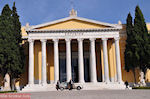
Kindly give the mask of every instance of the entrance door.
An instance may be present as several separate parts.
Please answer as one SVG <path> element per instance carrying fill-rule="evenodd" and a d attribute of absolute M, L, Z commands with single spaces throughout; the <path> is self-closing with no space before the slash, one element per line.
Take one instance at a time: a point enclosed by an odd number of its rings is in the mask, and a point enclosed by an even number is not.
<path fill-rule="evenodd" d="M 67 78 L 65 77 L 67 77 L 66 72 L 66 54 L 61 52 L 59 55 L 60 55 L 59 60 L 59 74 L 60 82 L 65 82 Z M 77 79 L 79 79 L 78 64 L 78 54 L 76 53 L 72 53 L 72 58 L 71 63 L 72 67 L 71 65 L 72 73 L 72 81 L 74 82 L 78 82 L 79 80 Z M 84 76 L 85 82 L 89 82 L 90 81 L 89 68 L 89 57 L 86 56 L 88 56 L 88 52 L 87 55 L 84 56 Z"/>
<path fill-rule="evenodd" d="M 78 82 L 78 59 L 76 58 L 72 58 L 72 81 L 74 82 Z"/>
<path fill-rule="evenodd" d="M 66 58 L 60 57 L 59 60 L 59 76 L 60 82 L 65 82 L 67 78 L 66 73 Z"/>
<path fill-rule="evenodd" d="M 85 82 L 90 82 L 89 67 L 89 58 L 84 58 L 84 76 Z"/>

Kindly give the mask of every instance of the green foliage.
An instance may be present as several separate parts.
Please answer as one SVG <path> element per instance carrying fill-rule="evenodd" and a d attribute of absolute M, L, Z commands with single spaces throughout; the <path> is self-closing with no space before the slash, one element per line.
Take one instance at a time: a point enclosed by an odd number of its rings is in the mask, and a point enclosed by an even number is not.
<path fill-rule="evenodd" d="M 148 31 L 146 25 L 144 17 L 141 10 L 140 10 L 139 6 L 136 6 L 135 12 L 134 27 L 134 31 L 136 35 L 135 36 L 135 40 L 138 46 L 137 45 L 138 49 L 137 48 L 138 52 L 138 57 L 139 55 L 138 63 L 138 67 L 140 67 L 140 68 L 144 73 L 148 67 L 148 63 L 150 62 L 150 39 L 148 35 Z"/>
<path fill-rule="evenodd" d="M 0 93 L 16 93 L 18 91 L 0 91 Z"/>
<path fill-rule="evenodd" d="M 150 87 L 134 87 L 131 89 L 150 89 Z"/>
<path fill-rule="evenodd" d="M 13 24 L 11 15 L 12 13 L 11 8 L 10 10 L 9 5 L 5 5 L 2 11 L 0 19 L 0 64 L 2 75 L 5 75 L 6 72 L 10 72 L 11 70 L 11 68 L 13 64 L 11 64 L 13 56 L 12 46 L 15 44 L 12 44 L 12 40 L 15 40 L 11 37 L 13 37 L 12 33 L 13 29 L 13 25 L 11 24 Z"/>
<path fill-rule="evenodd" d="M 127 37 L 126 43 L 125 58 L 125 68 L 127 71 L 132 70 L 134 72 L 135 72 L 135 68 L 138 67 L 145 73 L 148 67 L 149 69 L 150 67 L 150 36 L 149 36 L 145 21 L 144 17 L 141 10 L 140 10 L 139 6 L 136 6 L 135 13 L 134 26 L 132 22 L 132 17 L 130 13 L 129 13 L 126 21 L 127 21 L 126 27 Z M 135 76 L 135 73 L 134 74 Z"/>
<path fill-rule="evenodd" d="M 21 43 L 22 42 L 21 35 L 21 23 L 19 21 L 19 17 L 16 10 L 15 3 L 14 4 L 12 10 L 10 9 L 8 4 L 5 5 L 2 11 L 0 18 L 0 71 L 3 76 L 7 73 L 9 73 L 11 78 L 11 79 L 18 78 L 21 74 L 23 72 L 24 64 L 24 58 L 23 49 Z"/>
<path fill-rule="evenodd" d="M 12 31 L 14 38 L 15 36 L 15 41 L 17 42 L 15 42 L 17 46 L 16 47 L 16 53 L 15 62 L 16 68 L 14 68 L 14 70 L 12 74 L 13 77 L 16 78 L 23 72 L 24 68 L 24 59 L 25 61 L 23 46 L 22 48 L 21 42 L 22 44 L 21 31 L 21 24 L 19 20 L 19 15 L 18 17 L 17 11 L 15 5 L 15 1 L 12 8 L 12 14 L 13 28 L 13 33 Z"/>
<path fill-rule="evenodd" d="M 137 61 L 139 57 L 137 50 L 137 45 L 135 41 L 135 32 L 133 30 L 132 17 L 130 13 L 129 13 L 127 17 L 127 18 L 126 22 L 127 20 L 126 28 L 127 38 L 126 43 L 125 58 L 125 70 L 129 72 L 129 70 L 133 70 L 132 71 L 134 75 L 134 80 L 136 84 L 135 69 L 137 66 Z"/>

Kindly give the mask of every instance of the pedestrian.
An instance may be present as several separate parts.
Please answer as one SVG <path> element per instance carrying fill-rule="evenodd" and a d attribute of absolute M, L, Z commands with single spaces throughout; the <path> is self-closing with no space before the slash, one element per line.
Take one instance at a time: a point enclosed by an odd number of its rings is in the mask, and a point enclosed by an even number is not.
<path fill-rule="evenodd" d="M 125 82 L 126 88 L 128 88 L 128 84 L 129 86 L 128 81 Z"/>
<path fill-rule="evenodd" d="M 72 90 L 73 88 L 73 83 L 72 79 L 70 79 L 69 84 L 69 90 Z"/>
<path fill-rule="evenodd" d="M 57 91 L 58 90 L 60 85 L 60 81 L 58 79 L 56 86 Z"/>

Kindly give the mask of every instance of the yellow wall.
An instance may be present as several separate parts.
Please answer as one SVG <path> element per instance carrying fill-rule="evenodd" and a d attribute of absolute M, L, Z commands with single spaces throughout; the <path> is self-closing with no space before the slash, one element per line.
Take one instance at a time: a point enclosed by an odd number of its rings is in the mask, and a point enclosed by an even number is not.
<path fill-rule="evenodd" d="M 48 82 L 53 82 L 54 80 L 54 50 L 53 43 L 48 43 L 47 46 L 47 76 Z"/>
<path fill-rule="evenodd" d="M 115 80 L 116 74 L 116 63 L 115 50 L 114 42 L 111 38 L 111 40 L 108 40 L 108 56 L 109 68 L 109 72 L 110 78 Z"/>
<path fill-rule="evenodd" d="M 3 84 L 3 78 L 1 74 L 0 76 L 0 86 L 4 85 Z"/>
<path fill-rule="evenodd" d="M 147 28 L 149 32 L 150 30 L 150 23 L 147 23 Z"/>
<path fill-rule="evenodd" d="M 126 33 L 122 33 L 124 32 L 126 27 L 124 25 L 123 28 L 121 32 L 119 33 L 123 35 L 120 36 L 120 43 L 119 41 L 120 45 L 120 54 L 121 62 L 122 76 L 123 81 L 134 82 L 134 78 L 133 73 L 132 71 L 127 72 L 125 69 L 125 62 L 124 55 L 126 43 L 126 36 L 127 38 Z M 139 79 L 139 71 L 140 70 L 136 69 L 136 80 L 138 83 Z"/>
<path fill-rule="evenodd" d="M 27 36 L 27 34 L 24 26 L 22 27 L 21 28 L 22 37 Z"/>
<path fill-rule="evenodd" d="M 41 42 L 39 41 L 35 41 L 34 48 L 34 79 L 37 80 L 41 80 L 41 70 L 42 66 L 41 68 L 42 62 L 42 60 L 41 62 L 42 58 L 41 55 L 42 57 L 41 50 Z"/>

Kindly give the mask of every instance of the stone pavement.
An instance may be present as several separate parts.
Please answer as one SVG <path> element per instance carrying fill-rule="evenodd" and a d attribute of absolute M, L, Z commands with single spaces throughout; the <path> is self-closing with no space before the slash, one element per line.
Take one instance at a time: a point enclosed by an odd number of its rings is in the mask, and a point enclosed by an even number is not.
<path fill-rule="evenodd" d="M 74 91 L 69 91 L 65 90 L 67 91 L 59 91 L 43 92 L 39 92 L 31 93 L 31 99 L 150 99 L 150 90 L 84 90 L 79 91 L 73 90 Z"/>

